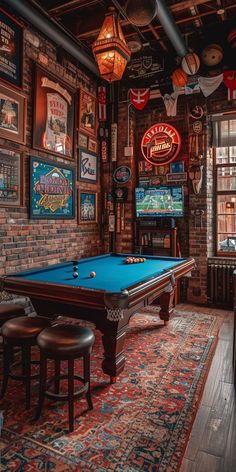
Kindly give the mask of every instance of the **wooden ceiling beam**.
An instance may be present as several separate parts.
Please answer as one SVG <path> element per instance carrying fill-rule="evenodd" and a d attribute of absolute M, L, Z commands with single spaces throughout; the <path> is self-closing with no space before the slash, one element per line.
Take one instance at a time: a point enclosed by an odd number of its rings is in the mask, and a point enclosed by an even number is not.
<path fill-rule="evenodd" d="M 200 13 L 194 16 L 190 16 L 190 15 L 184 18 L 175 21 L 176 24 L 179 25 L 190 22 L 194 22 L 194 20 L 201 18 L 208 17 L 206 16 L 217 14 L 217 10 L 216 9 L 214 10 L 212 9 L 208 11 Z M 100 30 L 101 29 L 97 28 L 92 30 L 82 33 L 77 36 L 79 39 L 84 40 L 95 37 L 97 36 Z M 231 11 L 232 9 L 236 9 L 236 3 L 233 4 L 225 7 L 225 11 Z M 122 27 L 130 25 L 130 21 L 124 20 L 120 22 Z M 150 29 L 148 25 L 147 27 L 141 28 L 140 29 L 142 33 L 144 33 L 150 31 Z M 162 29 L 162 27 L 159 23 L 157 26 L 153 26 L 153 27 L 156 31 Z M 134 35 L 135 33 L 133 32 L 131 33 L 125 33 L 125 37 L 130 37 Z M 203 3 L 202 0 L 196 0 L 196 2 L 200 2 Z"/>
<path fill-rule="evenodd" d="M 100 4 L 105 2 L 96 0 L 71 0 L 52 8 L 48 10 L 48 13 L 53 16 L 59 16 L 64 14 L 69 13 L 75 10 L 86 7 L 93 6 L 100 3 Z"/>

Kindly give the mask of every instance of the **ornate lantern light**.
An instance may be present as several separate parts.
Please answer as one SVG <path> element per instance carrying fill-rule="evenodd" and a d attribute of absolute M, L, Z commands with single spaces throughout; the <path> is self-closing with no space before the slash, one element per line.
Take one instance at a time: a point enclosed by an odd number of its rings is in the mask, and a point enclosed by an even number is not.
<path fill-rule="evenodd" d="M 106 15 L 101 30 L 97 39 L 92 45 L 92 49 L 98 65 L 101 76 L 106 80 L 110 82 L 117 80 L 121 80 L 127 63 L 130 59 L 130 51 L 127 45 L 120 25 L 118 20 L 116 11 L 112 7 Z"/>

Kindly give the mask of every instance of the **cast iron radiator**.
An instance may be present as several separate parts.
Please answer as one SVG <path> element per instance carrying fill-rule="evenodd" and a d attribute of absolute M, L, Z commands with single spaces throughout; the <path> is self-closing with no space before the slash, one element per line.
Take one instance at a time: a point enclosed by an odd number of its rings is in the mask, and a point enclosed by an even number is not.
<path fill-rule="evenodd" d="M 208 296 L 208 302 L 213 305 L 230 308 L 233 308 L 233 271 L 236 270 L 236 263 L 229 261 L 222 261 L 216 260 L 208 261 L 208 274 L 207 278 Z"/>

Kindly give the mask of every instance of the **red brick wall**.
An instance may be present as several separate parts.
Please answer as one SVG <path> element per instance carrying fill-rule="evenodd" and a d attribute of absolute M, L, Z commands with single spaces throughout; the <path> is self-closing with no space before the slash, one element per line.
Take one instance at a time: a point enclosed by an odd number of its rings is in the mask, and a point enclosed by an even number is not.
<path fill-rule="evenodd" d="M 75 89 L 83 88 L 96 94 L 97 84 L 75 66 L 68 63 L 64 67 L 56 62 L 56 47 L 31 29 L 24 29 L 24 66 L 23 89 L 27 99 L 27 133 L 25 146 L 20 146 L 9 141 L 0 139 L 0 144 L 24 151 L 24 203 L 22 208 L 0 208 L 0 276 L 11 272 L 23 270 L 28 268 L 71 259 L 77 257 L 79 258 L 98 254 L 103 250 L 100 232 L 100 226 L 95 224 L 77 224 L 77 216 L 70 220 L 47 220 L 29 220 L 29 155 L 42 157 L 52 161 L 76 166 L 76 159 L 74 162 L 32 149 L 33 95 L 33 87 L 34 67 L 35 63 L 41 64 L 40 57 L 46 61 L 45 69 L 57 76 Z M 77 188 L 98 191 L 100 203 L 100 184 L 88 184 L 77 182 Z M 39 40 L 38 48 L 32 45 L 32 35 Z M 75 203 L 77 209 L 77 194 Z"/>
<path fill-rule="evenodd" d="M 189 120 L 189 110 L 195 103 L 203 106 L 205 113 L 203 121 L 203 128 L 205 136 L 209 135 L 208 119 L 210 114 L 226 111 L 235 110 L 236 101 L 228 102 L 226 89 L 223 85 L 206 100 L 201 92 L 192 96 L 180 96 L 178 100 L 177 116 L 173 118 L 167 117 L 164 104 L 162 99 L 151 100 L 143 111 L 136 111 L 133 121 L 134 127 L 133 134 L 135 138 L 134 147 L 134 158 L 124 158 L 124 148 L 126 144 L 127 128 L 127 105 L 121 104 L 119 118 L 119 140 L 118 165 L 122 164 L 131 166 L 136 172 L 129 186 L 130 199 L 126 205 L 126 225 L 127 231 L 116 237 L 116 250 L 129 251 L 133 250 L 132 240 L 130 230 L 135 233 L 134 205 L 133 192 L 138 179 L 138 168 L 137 163 L 141 156 L 140 145 L 143 134 L 151 125 L 157 122 L 165 122 L 170 123 L 178 129 L 181 135 L 182 141 L 181 151 L 176 161 L 184 159 L 186 172 L 192 163 L 189 146 L 191 130 L 191 120 Z M 196 262 L 196 268 L 188 282 L 187 299 L 193 303 L 207 304 L 207 259 L 214 254 L 214 226 L 212 152 L 208 145 L 209 136 L 204 140 L 203 160 L 203 180 L 200 193 L 195 196 L 190 180 L 184 185 L 185 191 L 185 217 L 175 221 L 178 228 L 179 241 L 182 255 L 195 257 Z M 203 210 L 202 227 L 200 225 L 200 217 L 195 219 L 194 210 Z"/>

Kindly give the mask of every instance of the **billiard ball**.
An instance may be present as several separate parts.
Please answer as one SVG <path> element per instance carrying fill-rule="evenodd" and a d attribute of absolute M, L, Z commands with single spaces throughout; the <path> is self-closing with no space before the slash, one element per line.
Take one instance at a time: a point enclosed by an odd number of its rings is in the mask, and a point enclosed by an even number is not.
<path fill-rule="evenodd" d="M 77 273 L 79 272 L 74 271 L 73 276 L 75 278 L 77 278 L 79 274 Z"/>
<path fill-rule="evenodd" d="M 77 271 L 78 270 L 78 266 L 76 265 L 74 265 L 73 268 L 74 271 Z"/>
<path fill-rule="evenodd" d="M 90 277 L 93 278 L 96 276 L 96 273 L 93 271 L 90 272 Z"/>

